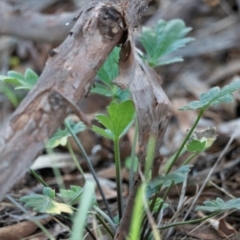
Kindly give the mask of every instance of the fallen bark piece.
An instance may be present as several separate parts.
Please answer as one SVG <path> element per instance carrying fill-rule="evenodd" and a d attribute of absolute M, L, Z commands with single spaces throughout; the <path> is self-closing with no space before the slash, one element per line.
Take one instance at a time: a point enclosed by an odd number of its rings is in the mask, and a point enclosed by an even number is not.
<path fill-rule="evenodd" d="M 69 113 L 72 106 L 69 106 L 69 101 L 73 104 L 77 104 L 83 97 L 85 88 L 94 78 L 99 68 L 113 48 L 119 41 L 124 30 L 123 15 L 120 7 L 115 4 L 99 2 L 91 2 L 86 8 L 82 10 L 81 15 L 70 32 L 66 40 L 55 50 L 55 54 L 49 57 L 44 70 L 37 84 L 23 101 L 0 132 L 0 200 L 2 200 L 7 191 L 25 174 L 38 154 L 42 151 L 47 140 L 55 131 Z M 113 10 L 116 16 L 113 19 L 108 10 Z M 69 99 L 66 102 L 65 98 Z"/>

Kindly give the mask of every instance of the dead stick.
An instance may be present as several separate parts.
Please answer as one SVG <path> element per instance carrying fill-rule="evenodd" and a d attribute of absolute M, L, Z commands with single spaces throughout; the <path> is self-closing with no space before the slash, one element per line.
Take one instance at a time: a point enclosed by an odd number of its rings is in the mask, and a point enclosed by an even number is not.
<path fill-rule="evenodd" d="M 95 76 L 99 68 L 113 48 L 119 41 L 123 32 L 123 22 L 121 9 L 116 4 L 92 3 L 82 11 L 81 15 L 70 32 L 67 38 L 48 60 L 45 68 L 37 84 L 23 101 L 0 132 L 0 201 L 4 196 L 17 181 L 26 173 L 36 157 L 44 148 L 45 143 L 63 121 L 65 117 L 69 114 L 71 107 L 68 102 L 69 101 L 75 104 L 83 98 L 85 86 L 91 82 Z M 109 15 L 109 9 L 114 11 L 115 18 Z M 69 100 L 67 101 L 56 92 L 59 92 Z"/>

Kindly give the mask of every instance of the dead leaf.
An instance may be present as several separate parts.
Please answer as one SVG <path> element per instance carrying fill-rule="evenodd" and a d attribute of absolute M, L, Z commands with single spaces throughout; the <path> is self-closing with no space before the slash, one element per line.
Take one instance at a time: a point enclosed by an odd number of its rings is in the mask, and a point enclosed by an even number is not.
<path fill-rule="evenodd" d="M 236 229 L 233 228 L 230 224 L 226 222 L 224 218 L 218 219 L 211 218 L 205 221 L 209 223 L 216 231 L 221 237 L 225 238 L 237 233 Z M 199 211 L 198 213 L 197 213 L 199 217 L 207 217 L 203 213 Z"/>
<path fill-rule="evenodd" d="M 30 221 L 25 221 L 9 226 L 0 228 L 0 239 L 3 240 L 19 240 L 19 239 L 27 237 L 33 233 L 38 229 L 38 227 L 34 222 Z M 46 224 L 53 218 L 49 217 L 51 218 L 48 218 L 41 220 L 40 221 L 41 224 Z"/>

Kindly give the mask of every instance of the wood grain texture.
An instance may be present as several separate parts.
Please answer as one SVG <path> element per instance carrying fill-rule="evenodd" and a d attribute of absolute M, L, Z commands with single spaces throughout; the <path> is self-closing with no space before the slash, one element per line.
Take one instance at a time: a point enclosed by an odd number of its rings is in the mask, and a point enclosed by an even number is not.
<path fill-rule="evenodd" d="M 58 48 L 54 50 L 52 56 L 48 59 L 45 69 L 41 75 L 38 83 L 26 97 L 0 132 L 0 201 L 6 193 L 27 171 L 38 154 L 44 149 L 44 145 L 69 113 L 71 108 L 69 101 L 74 105 L 81 100 L 84 94 L 85 88 L 94 78 L 99 68 L 113 48 L 118 42 L 123 32 L 122 13 L 120 7 L 109 4 L 98 3 L 94 3 L 84 9 L 76 23 L 70 32 L 68 37 Z M 107 14 L 106 9 L 111 9 L 115 9 L 119 17 L 117 22 L 112 20 Z M 115 28 L 113 33 L 112 28 Z"/>
<path fill-rule="evenodd" d="M 162 159 L 160 152 L 160 148 L 163 142 L 163 139 L 168 122 L 171 115 L 171 103 L 161 87 L 161 80 L 154 70 L 144 64 L 137 54 L 134 43 L 132 40 L 132 32 L 129 30 L 129 40 L 122 49 L 120 56 L 120 63 L 119 61 L 120 72 L 119 76 L 114 82 L 122 88 L 129 87 L 136 109 L 138 120 L 139 138 L 138 142 L 139 146 L 138 158 L 139 162 L 139 171 L 143 172 L 144 172 L 148 144 L 150 136 L 156 139 L 154 158 L 152 169 L 152 176 L 155 177 L 158 173 Z M 132 213 L 135 203 L 137 191 L 142 181 L 140 172 L 137 172 L 135 176 L 133 187 L 131 192 L 122 218 L 118 229 L 114 239 L 117 240 L 122 240 L 126 239 L 128 234 L 130 225 L 131 225 Z"/>

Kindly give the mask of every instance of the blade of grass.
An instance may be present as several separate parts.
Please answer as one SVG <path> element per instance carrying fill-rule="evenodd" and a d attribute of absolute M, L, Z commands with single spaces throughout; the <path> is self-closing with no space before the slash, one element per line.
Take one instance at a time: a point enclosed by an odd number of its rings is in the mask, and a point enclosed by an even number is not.
<path fill-rule="evenodd" d="M 92 205 L 92 202 L 93 196 L 95 193 L 94 189 L 94 185 L 92 182 L 88 181 L 85 183 L 84 190 L 82 197 L 80 201 L 79 207 L 74 219 L 72 231 L 70 240 L 76 240 L 83 239 L 83 235 L 85 227 L 87 220 L 88 212 L 90 209 Z"/>
<path fill-rule="evenodd" d="M 114 223 L 108 215 L 95 205 L 94 207 L 93 207 L 96 212 L 106 220 L 111 227 L 115 234 L 116 230 L 116 227 Z"/>
<path fill-rule="evenodd" d="M 63 179 L 60 171 L 59 168 L 53 166 L 52 169 L 56 180 L 58 185 L 59 189 L 65 189 L 64 181 Z M 50 157 L 53 155 L 53 149 L 51 148 L 46 148 L 46 151 Z"/>
<path fill-rule="evenodd" d="M 31 169 L 28 171 L 34 176 L 37 181 L 41 183 L 44 187 L 49 187 L 47 183 L 33 170 Z"/>
<path fill-rule="evenodd" d="M 133 185 L 134 169 L 134 160 L 136 155 L 135 151 L 136 151 L 137 140 L 138 136 L 138 122 L 136 118 L 135 123 L 135 127 L 134 136 L 133 145 L 131 151 L 131 158 L 130 173 L 129 180 L 130 178 L 129 183 L 129 193 L 131 190 Z"/>
<path fill-rule="evenodd" d="M 99 214 L 96 214 L 96 216 L 97 218 L 104 227 L 111 238 L 114 239 L 114 234 L 103 219 Z"/>
<path fill-rule="evenodd" d="M 82 176 L 84 180 L 84 182 L 86 182 L 86 178 L 85 177 L 84 172 L 81 167 L 75 155 L 71 146 L 69 142 L 67 142 L 67 144 L 68 150 L 77 168 Z"/>
<path fill-rule="evenodd" d="M 102 189 L 96 173 L 92 165 L 90 160 L 87 155 L 82 145 L 76 135 L 72 130 L 68 123 L 65 121 L 64 123 L 66 127 L 71 134 L 75 141 L 83 156 L 86 162 L 90 172 L 91 172 L 96 183 L 99 191 L 102 197 L 103 201 L 104 202 L 109 215 L 112 220 L 113 220 L 113 217 L 108 203 Z"/>
<path fill-rule="evenodd" d="M 133 215 L 130 228 L 130 233 L 128 239 L 129 240 L 139 240 L 140 238 L 141 226 L 143 214 L 144 205 L 143 201 L 144 187 L 145 186 L 141 185 L 138 190 L 136 198 L 136 202 L 134 206 L 133 213 Z"/>
<path fill-rule="evenodd" d="M 153 216 L 153 218 L 154 220 L 158 218 L 157 217 L 159 214 L 168 195 L 169 193 L 169 192 L 174 184 L 173 180 L 170 186 L 169 186 L 165 192 L 163 197 L 163 201 L 161 202 L 156 212 Z M 144 239 L 148 239 L 149 236 L 151 232 L 151 229 L 149 228 L 145 236 L 144 235 Z"/>

